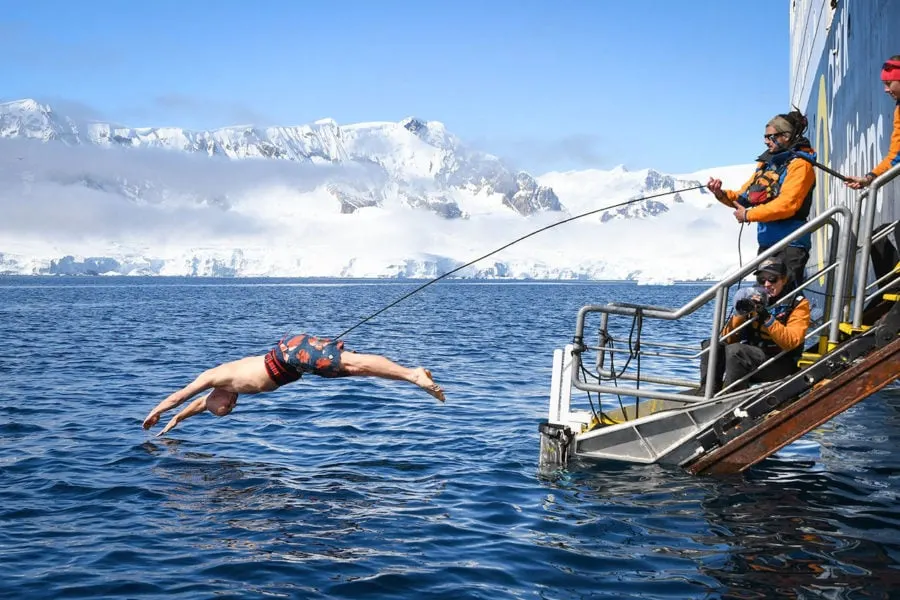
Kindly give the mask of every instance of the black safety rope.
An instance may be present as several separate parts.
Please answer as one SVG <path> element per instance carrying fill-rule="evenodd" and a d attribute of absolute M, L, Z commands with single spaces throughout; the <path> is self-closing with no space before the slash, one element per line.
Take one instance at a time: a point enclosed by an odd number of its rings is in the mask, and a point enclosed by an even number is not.
<path fill-rule="evenodd" d="M 802 159 L 808 162 L 815 167 L 820 169 L 829 174 L 836 177 L 842 181 L 846 182 L 849 181 L 849 177 L 845 176 L 834 170 L 820 163 L 808 156 L 793 150 L 788 151 L 794 156 Z"/>
<path fill-rule="evenodd" d="M 591 412 L 593 416 L 599 423 L 602 422 L 604 416 L 601 401 L 598 393 L 598 403 L 599 411 L 594 405 L 592 393 L 587 391 L 588 400 L 590 405 Z M 584 366 L 582 361 L 580 364 L 580 370 L 585 381 L 587 381 L 587 377 L 592 375 Z"/>
<path fill-rule="evenodd" d="M 698 189 L 705 188 L 704 184 L 671 191 L 663 192 L 610 205 L 583 213 L 557 222 L 541 228 L 518 238 L 488 253 L 447 272 L 427 282 L 382 308 L 341 333 L 334 339 L 339 339 L 365 323 L 427 287 L 455 273 L 528 238 L 550 229 L 590 215 L 650 199 Z"/>
<path fill-rule="evenodd" d="M 643 323 L 643 307 L 639 305 L 622 303 L 617 306 L 633 307 L 635 311 L 628 336 L 628 356 L 624 364 L 618 372 L 615 366 L 615 352 L 610 350 L 610 375 L 606 377 L 602 375 L 606 352 L 602 348 L 615 349 L 615 338 L 609 333 L 608 329 L 601 329 L 599 333 L 600 341 L 598 371 L 596 375 L 587 371 L 582 364 L 581 371 L 586 380 L 588 375 L 599 382 L 612 381 L 614 387 L 618 387 L 618 381 L 627 370 L 632 359 L 636 359 L 636 373 L 637 381 L 636 388 L 640 389 L 641 338 Z M 615 394 L 617 398 L 624 420 L 628 420 L 626 411 L 620 394 Z M 635 396 L 635 418 L 638 418 L 640 398 Z M 592 412 L 596 418 L 598 412 L 594 409 L 592 400 L 588 391 Z M 603 416 L 602 403 L 599 412 L 599 419 Z M 576 346 L 580 345 L 576 339 Z M 585 349 L 582 344 L 581 349 Z"/>
<path fill-rule="evenodd" d="M 618 387 L 617 378 L 614 361 L 614 352 L 610 352 L 610 377 L 606 378 L 602 376 L 602 370 L 605 352 L 602 348 L 607 346 L 612 349 L 615 348 L 614 338 L 608 334 L 607 330 L 600 330 L 601 343 L 600 356 L 597 375 L 586 370 L 582 361 L 580 361 L 582 375 L 587 382 L 588 376 L 600 383 L 606 380 L 612 380 L 614 387 Z M 604 414 L 599 393 L 598 395 L 599 417 L 598 411 L 594 409 L 592 397 L 590 391 L 588 391 L 588 397 L 594 417 L 601 421 Z M 627 416 L 621 395 L 617 394 L 616 395 L 624 420 Z M 626 366 L 619 375 L 627 368 L 627 363 Z"/>
<path fill-rule="evenodd" d="M 849 177 L 845 176 L 834 170 L 816 161 L 810 157 L 792 150 L 791 154 L 808 162 L 813 166 L 837 178 L 846 183 L 849 179 Z M 808 287 L 803 291 L 823 296 L 827 298 L 831 298 L 833 294 L 829 294 L 817 290 L 813 290 Z"/>
<path fill-rule="evenodd" d="M 637 334 L 634 345 L 631 345 L 631 334 L 629 340 L 630 351 L 633 351 L 636 356 L 636 389 L 640 389 L 641 356 L 640 347 L 640 339 L 642 330 L 643 318 L 643 309 L 638 306 L 633 323 L 636 322 Z M 635 395 L 635 419 L 639 418 L 640 397 Z M 635 330 L 633 325 L 632 330 Z"/>
<path fill-rule="evenodd" d="M 605 328 L 598 331 L 600 347 L 598 351 L 598 372 L 596 375 L 586 370 L 582 361 L 580 361 L 582 374 L 586 382 L 589 376 L 601 384 L 605 379 L 602 375 L 606 351 L 602 349 L 608 347 L 612 350 L 615 346 L 615 341 Z M 594 417 L 601 421 L 604 415 L 599 393 L 598 394 L 599 418 L 593 406 L 593 402 L 590 391 L 588 391 L 588 397 Z M 613 381 L 615 387 L 618 387 L 614 361 L 615 352 L 610 352 L 610 369 L 611 375 L 608 379 Z M 616 394 L 623 418 L 627 417 L 622 399 L 620 395 Z M 585 348 L 579 342 L 578 346 L 583 350 Z"/>

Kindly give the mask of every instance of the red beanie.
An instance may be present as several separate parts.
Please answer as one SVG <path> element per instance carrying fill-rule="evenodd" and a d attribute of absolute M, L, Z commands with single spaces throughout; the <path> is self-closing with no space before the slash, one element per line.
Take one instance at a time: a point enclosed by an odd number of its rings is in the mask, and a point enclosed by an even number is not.
<path fill-rule="evenodd" d="M 883 82 L 896 81 L 900 81 L 900 60 L 889 60 L 884 63 L 882 72 L 881 73 L 881 78 Z"/>

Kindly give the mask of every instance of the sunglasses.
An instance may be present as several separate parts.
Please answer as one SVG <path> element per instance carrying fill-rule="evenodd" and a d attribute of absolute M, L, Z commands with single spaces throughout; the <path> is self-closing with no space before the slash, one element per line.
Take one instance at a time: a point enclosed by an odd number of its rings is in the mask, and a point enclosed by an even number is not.
<path fill-rule="evenodd" d="M 773 284 L 779 281 L 780 277 L 776 275 L 767 275 L 761 274 L 756 276 L 756 280 L 759 285 L 762 285 L 767 282 Z"/>
<path fill-rule="evenodd" d="M 772 142 L 776 142 L 777 138 L 785 134 L 781 133 L 775 133 L 773 134 L 766 134 L 764 135 L 764 139 L 765 139 Z"/>

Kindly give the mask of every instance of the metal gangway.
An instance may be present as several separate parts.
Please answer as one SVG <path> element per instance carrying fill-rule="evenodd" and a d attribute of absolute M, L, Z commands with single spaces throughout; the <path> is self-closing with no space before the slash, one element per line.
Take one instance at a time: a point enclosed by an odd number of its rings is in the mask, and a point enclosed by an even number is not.
<path fill-rule="evenodd" d="M 774 246 L 731 273 L 679 309 L 628 303 L 583 306 L 578 313 L 572 343 L 554 351 L 548 419 L 540 425 L 542 466 L 565 465 L 570 457 L 679 465 L 686 468 L 725 444 L 730 430 L 733 437 L 746 431 L 749 425 L 829 383 L 861 356 L 897 337 L 895 333 L 877 332 L 863 321 L 867 305 L 886 299 L 896 304 L 897 296 L 885 293 L 900 283 L 898 268 L 869 283 L 868 268 L 871 245 L 891 233 L 891 226 L 873 235 L 877 200 L 883 187 L 900 174 L 900 165 L 873 181 L 869 188 L 858 196 L 853 210 L 842 206 L 831 207 Z M 753 373 L 717 392 L 715 371 L 720 345 L 712 342 L 705 348 L 694 341 L 653 340 L 643 335 L 644 325 L 695 320 L 706 321 L 709 340 L 726 341 L 722 335 L 733 291 L 766 260 L 802 236 L 822 231 L 829 237 L 824 265 L 779 301 L 790 302 L 800 291 L 824 300 L 820 315 L 812 321 L 804 340 L 799 372 L 783 380 L 746 386 L 754 374 L 785 355 L 785 351 L 767 360 Z M 706 385 L 702 389 L 697 380 L 659 374 L 688 369 L 700 375 L 696 362 L 707 355 Z M 572 407 L 573 391 L 587 394 L 588 407 Z M 597 344 L 588 343 L 586 332 L 597 331 Z M 628 347 L 620 347 L 623 340 L 627 331 Z M 740 327 L 751 326 L 750 319 Z"/>

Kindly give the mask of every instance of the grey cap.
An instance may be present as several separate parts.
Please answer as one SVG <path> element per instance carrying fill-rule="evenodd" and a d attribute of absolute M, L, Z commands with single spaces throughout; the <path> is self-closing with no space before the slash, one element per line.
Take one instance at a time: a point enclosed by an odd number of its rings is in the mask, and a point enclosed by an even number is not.
<path fill-rule="evenodd" d="M 771 273 L 783 277 L 787 275 L 787 266 L 779 257 L 772 257 L 762 262 L 756 272 L 756 274 L 765 273 Z"/>

